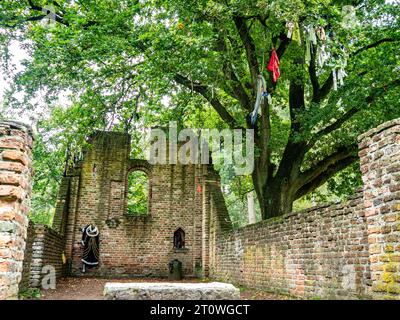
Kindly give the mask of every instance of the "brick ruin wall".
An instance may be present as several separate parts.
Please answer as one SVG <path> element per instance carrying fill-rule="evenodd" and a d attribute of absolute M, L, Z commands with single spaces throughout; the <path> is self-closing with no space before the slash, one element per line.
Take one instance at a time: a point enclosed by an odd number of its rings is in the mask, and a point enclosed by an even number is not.
<path fill-rule="evenodd" d="M 369 251 L 372 285 L 372 292 L 376 298 L 393 298 L 400 299 L 400 118 L 382 125 L 360 136 L 359 151 L 361 169 L 364 187 L 364 203 L 366 220 L 368 232 Z"/>
<path fill-rule="evenodd" d="M 30 271 L 32 263 L 33 249 L 33 244 L 35 236 L 35 231 L 34 224 L 30 219 L 27 230 L 27 235 L 25 241 L 25 245 L 23 265 L 22 274 L 22 278 L 19 284 L 19 291 L 22 292 L 29 288 L 30 286 Z"/>
<path fill-rule="evenodd" d="M 81 228 L 91 222 L 100 229 L 100 264 L 98 268 L 89 269 L 86 275 L 101 276 L 168 276 L 168 262 L 176 258 L 182 262 L 184 275 L 188 277 L 208 276 L 210 223 L 215 223 L 219 218 L 213 218 L 213 212 L 219 211 L 225 219 L 229 219 L 224 203 L 213 199 L 213 194 L 222 192 L 211 185 L 219 183 L 219 178 L 208 165 L 150 165 L 147 161 L 130 159 L 130 138 L 127 134 L 109 133 L 98 133 L 92 142 L 92 146 L 85 155 L 83 161 L 68 172 L 61 185 L 54 223 L 54 228 L 65 235 L 66 243 L 65 252 L 71 266 L 71 275 L 81 275 L 82 235 Z M 141 216 L 130 216 L 126 214 L 127 210 L 126 195 L 128 174 L 134 170 L 145 171 L 149 179 L 149 193 L 148 214 Z M 173 234 L 179 227 L 185 231 L 185 249 L 173 249 Z M 227 225 L 224 219 L 221 225 Z"/>
<path fill-rule="evenodd" d="M 22 278 L 23 261 L 28 224 L 28 219 L 27 215 L 30 205 L 31 183 L 32 170 L 31 162 L 32 154 L 31 150 L 33 141 L 31 129 L 24 125 L 16 122 L 4 121 L 0 121 L 0 300 L 5 299 L 16 299 L 18 294 L 19 284 Z"/>
<path fill-rule="evenodd" d="M 249 287 L 301 297 L 318 298 L 353 298 L 367 296 L 370 283 L 370 277 L 368 247 L 368 237 L 363 208 L 362 193 L 345 203 L 318 207 L 253 224 L 232 232 L 217 241 L 216 255 L 217 259 L 212 269 L 211 275 L 215 278 Z"/>
<path fill-rule="evenodd" d="M 210 271 L 210 277 L 251 287 L 286 293 L 300 297 L 315 298 L 355 298 L 400 299 L 400 119 L 383 124 L 359 137 L 359 154 L 364 185 L 363 192 L 343 203 L 317 207 L 302 212 L 288 214 L 280 218 L 267 220 L 230 232 L 226 232 L 217 237 L 215 243 L 215 258 Z"/>
<path fill-rule="evenodd" d="M 42 279 L 47 275 L 54 271 L 55 273 L 56 280 L 60 279 L 65 272 L 65 267 L 63 263 L 62 255 L 64 251 L 65 242 L 64 241 L 64 237 L 54 230 L 47 226 L 35 224 L 30 221 L 26 241 L 25 253 L 23 267 L 22 280 L 20 284 L 20 291 L 29 288 L 40 288 L 42 284 Z"/>

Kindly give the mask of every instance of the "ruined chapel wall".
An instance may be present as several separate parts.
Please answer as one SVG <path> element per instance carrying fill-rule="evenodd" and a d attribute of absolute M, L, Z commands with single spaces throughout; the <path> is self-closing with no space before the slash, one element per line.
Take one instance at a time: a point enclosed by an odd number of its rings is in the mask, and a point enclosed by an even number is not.
<path fill-rule="evenodd" d="M 206 173 L 204 166 L 190 165 L 150 165 L 142 160 L 130 160 L 129 155 L 130 140 L 128 135 L 115 133 L 105 133 L 97 136 L 80 166 L 67 178 L 71 179 L 68 194 L 69 199 L 66 203 L 68 214 L 66 226 L 66 254 L 72 261 L 72 274 L 80 275 L 81 241 L 81 228 L 88 223 L 95 223 L 101 231 L 100 258 L 100 267 L 89 271 L 88 275 L 139 276 L 145 275 L 164 276 L 168 275 L 168 262 L 172 259 L 176 258 L 183 262 L 184 274 L 188 276 L 202 275 L 204 245 L 202 237 L 204 226 L 202 222 L 203 208 L 202 210 L 204 188 L 198 190 L 198 186 L 203 186 Z M 140 169 L 149 174 L 149 215 L 132 217 L 126 215 L 126 193 L 127 175 L 131 169 Z M 173 232 L 180 227 L 186 232 L 186 249 L 178 250 L 173 248 Z M 59 213 L 65 211 L 65 207 L 60 206 Z"/>

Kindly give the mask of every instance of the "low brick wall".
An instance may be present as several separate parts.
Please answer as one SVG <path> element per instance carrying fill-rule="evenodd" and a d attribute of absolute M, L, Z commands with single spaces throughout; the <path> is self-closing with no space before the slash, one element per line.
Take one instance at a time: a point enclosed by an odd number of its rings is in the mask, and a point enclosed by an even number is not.
<path fill-rule="evenodd" d="M 24 253 L 24 259 L 23 264 L 22 277 L 21 281 L 19 285 L 19 291 L 23 291 L 29 287 L 30 273 L 32 259 L 33 247 L 33 243 L 35 236 L 35 232 L 34 223 L 31 221 L 29 221 L 28 229 L 27 230 L 26 245 Z"/>
<path fill-rule="evenodd" d="M 300 297 L 317 298 L 354 298 L 367 296 L 370 283 L 370 276 L 368 252 L 368 237 L 363 208 L 362 193 L 357 196 L 345 203 L 326 206 L 321 206 L 297 213 L 289 214 L 277 219 L 266 220 L 259 223 L 247 226 L 221 237 L 218 241 L 212 275 L 215 278 L 251 287 L 288 294 Z"/>
<path fill-rule="evenodd" d="M 46 273 L 43 272 L 43 267 L 48 266 L 55 267 L 56 277 L 58 280 L 63 274 L 63 270 L 62 253 L 64 249 L 64 238 L 59 233 L 44 225 L 30 225 L 27 241 L 26 240 L 27 246 L 25 251 L 24 268 L 22 277 L 23 281 L 20 287 L 22 289 L 28 287 L 41 287 L 41 282 L 43 277 Z"/>

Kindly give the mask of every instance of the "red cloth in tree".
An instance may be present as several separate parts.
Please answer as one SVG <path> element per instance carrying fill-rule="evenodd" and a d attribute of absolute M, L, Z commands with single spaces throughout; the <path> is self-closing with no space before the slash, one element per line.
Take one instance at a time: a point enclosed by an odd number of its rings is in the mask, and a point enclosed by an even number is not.
<path fill-rule="evenodd" d="M 273 73 L 273 81 L 276 83 L 280 75 L 279 67 L 280 65 L 279 59 L 275 49 L 273 49 L 271 55 L 270 60 L 268 64 L 267 69 Z"/>

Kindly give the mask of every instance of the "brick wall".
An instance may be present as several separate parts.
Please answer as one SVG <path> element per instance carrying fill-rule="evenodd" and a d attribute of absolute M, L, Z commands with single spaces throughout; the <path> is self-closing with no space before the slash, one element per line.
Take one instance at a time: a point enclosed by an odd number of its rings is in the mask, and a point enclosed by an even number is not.
<path fill-rule="evenodd" d="M 56 273 L 56 279 L 60 278 L 64 275 L 65 269 L 62 259 L 62 254 L 64 251 L 65 241 L 63 236 L 56 231 L 47 226 L 36 224 L 29 220 L 29 224 L 27 234 L 22 273 L 22 279 L 19 287 L 21 291 L 28 288 L 37 288 L 41 287 L 41 283 L 44 275 L 49 274 L 42 268 L 45 266 L 53 266 Z"/>
<path fill-rule="evenodd" d="M 29 288 L 30 272 L 32 262 L 33 244 L 35 236 L 35 231 L 34 224 L 30 219 L 27 231 L 26 243 L 24 252 L 24 256 L 22 273 L 22 277 L 21 281 L 19 285 L 19 291 L 23 291 L 28 288 Z"/>
<path fill-rule="evenodd" d="M 246 286 L 269 290 L 301 297 L 318 298 L 354 298 L 368 295 L 368 287 L 370 283 L 370 276 L 368 254 L 368 239 L 363 208 L 362 193 L 347 202 L 328 206 L 322 206 L 249 225 L 243 228 L 221 236 L 217 241 L 215 259 L 212 269 L 211 275 L 215 278 L 240 284 Z"/>
<path fill-rule="evenodd" d="M 361 164 L 361 170 L 363 174 L 365 214 L 367 218 L 369 249 L 369 256 L 371 268 L 371 275 L 373 282 L 372 292 L 376 298 L 400 298 L 400 119 L 383 124 L 360 137 L 359 153 Z"/>
<path fill-rule="evenodd" d="M 23 265 L 23 261 L 28 223 L 27 213 L 29 209 L 31 186 L 31 178 L 32 174 L 31 167 L 32 134 L 30 128 L 20 123 L 7 121 L 0 121 L 0 300 L 5 299 L 13 299 L 17 298 Z"/>
<path fill-rule="evenodd" d="M 63 180 L 58 201 L 54 227 L 61 233 L 65 233 L 66 241 L 65 251 L 72 265 L 72 275 L 80 275 L 82 249 L 80 243 L 82 237 L 81 228 L 91 222 L 100 229 L 100 267 L 87 271 L 87 275 L 102 276 L 168 276 L 168 261 L 176 258 L 182 261 L 185 276 L 204 276 L 208 275 L 209 251 L 209 223 L 212 219 L 212 205 L 225 208 L 225 218 L 229 220 L 224 203 L 212 200 L 219 193 L 222 198 L 221 189 L 214 190 L 211 184 L 219 182 L 213 178 L 213 172 L 209 166 L 201 165 L 150 165 L 147 161 L 130 159 L 130 137 L 124 134 L 107 132 L 98 134 L 93 138 L 92 145 L 85 154 L 84 160 L 71 169 Z M 142 170 L 149 176 L 149 213 L 144 216 L 128 216 L 126 205 L 127 175 L 133 170 Z M 186 234 L 185 249 L 173 249 L 173 234 L 178 228 L 182 228 Z"/>
<path fill-rule="evenodd" d="M 54 230 L 45 225 L 32 225 L 33 232 L 29 234 L 33 237 L 26 243 L 32 243 L 30 265 L 29 271 L 22 277 L 30 279 L 28 280 L 29 287 L 41 287 L 41 283 L 44 275 L 48 274 L 48 269 L 47 272 L 43 269 L 45 266 L 49 266 L 53 267 L 56 273 L 56 279 L 62 278 L 63 272 L 62 254 L 64 250 L 64 243 L 65 245 L 64 237 Z M 23 263 L 29 263 L 26 259 Z"/>

